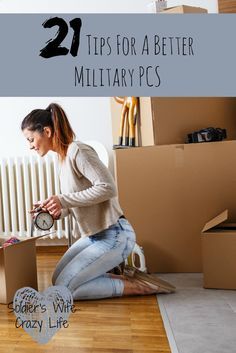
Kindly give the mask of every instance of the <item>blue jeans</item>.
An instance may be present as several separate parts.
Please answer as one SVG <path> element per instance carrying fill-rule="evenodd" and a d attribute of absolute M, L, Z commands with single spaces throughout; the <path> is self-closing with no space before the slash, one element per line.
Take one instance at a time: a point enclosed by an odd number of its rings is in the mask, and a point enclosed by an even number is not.
<path fill-rule="evenodd" d="M 71 291 L 74 299 L 95 299 L 119 296 L 123 295 L 124 283 L 121 279 L 111 278 L 106 272 L 118 265 L 125 260 L 132 251 L 134 247 L 136 239 L 135 232 L 127 219 L 120 218 L 117 223 L 102 231 L 94 235 L 81 238 L 74 243 L 66 252 L 59 261 L 53 274 L 52 283 L 56 285 L 64 285 Z"/>

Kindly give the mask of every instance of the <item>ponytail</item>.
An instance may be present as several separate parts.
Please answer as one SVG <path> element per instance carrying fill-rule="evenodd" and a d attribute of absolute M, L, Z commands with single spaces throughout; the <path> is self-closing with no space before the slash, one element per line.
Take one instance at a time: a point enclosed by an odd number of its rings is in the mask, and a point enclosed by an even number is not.
<path fill-rule="evenodd" d="M 57 151 L 62 161 L 65 158 L 66 156 L 67 149 L 70 143 L 74 140 L 75 136 L 75 134 L 72 128 L 64 111 L 59 104 L 52 103 L 45 109 L 51 113 L 51 116 L 54 130 L 53 139 L 53 146 Z"/>
<path fill-rule="evenodd" d="M 27 115 L 22 122 L 21 126 L 21 130 L 27 129 L 33 131 L 38 131 L 39 133 L 43 133 L 44 127 L 50 127 L 52 131 L 52 143 L 53 147 L 57 152 L 61 160 L 65 159 L 67 151 L 69 144 L 75 139 L 75 134 L 72 128 L 64 111 L 61 106 L 55 103 L 51 103 L 46 109 L 36 109 Z"/>

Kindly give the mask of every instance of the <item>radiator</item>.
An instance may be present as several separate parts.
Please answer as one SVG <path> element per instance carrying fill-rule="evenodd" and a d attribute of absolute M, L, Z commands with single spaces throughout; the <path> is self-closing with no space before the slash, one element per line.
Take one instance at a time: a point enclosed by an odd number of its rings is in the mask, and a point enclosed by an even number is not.
<path fill-rule="evenodd" d="M 3 237 L 15 236 L 20 237 L 30 237 L 31 229 L 31 216 L 28 212 L 36 201 L 43 200 L 52 195 L 59 193 L 58 164 L 57 156 L 48 155 L 43 158 L 38 156 L 23 157 L 9 158 L 0 160 L 0 236 Z M 70 219 L 68 217 L 55 222 L 51 230 L 56 231 L 49 237 L 53 238 L 55 237 L 60 238 L 64 237 L 68 238 L 70 227 Z M 45 234 L 35 229 L 34 235 Z"/>

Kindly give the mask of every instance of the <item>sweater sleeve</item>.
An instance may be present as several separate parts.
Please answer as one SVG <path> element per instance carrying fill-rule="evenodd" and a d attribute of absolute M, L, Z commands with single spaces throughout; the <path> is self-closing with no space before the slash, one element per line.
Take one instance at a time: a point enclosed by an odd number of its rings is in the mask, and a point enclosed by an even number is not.
<path fill-rule="evenodd" d="M 61 212 L 60 217 L 58 219 L 60 220 L 64 218 L 69 215 L 69 211 L 68 208 L 63 208 Z"/>
<path fill-rule="evenodd" d="M 100 160 L 97 154 L 93 149 L 86 148 L 80 148 L 76 154 L 75 159 L 75 167 L 86 179 L 90 181 L 91 186 L 86 189 L 81 191 L 58 195 L 63 209 L 65 208 L 80 207 L 84 207 L 103 202 L 113 197 L 117 196 L 116 188 L 113 177 L 106 166 Z M 78 184 L 79 182 L 79 175 L 78 177 Z"/>

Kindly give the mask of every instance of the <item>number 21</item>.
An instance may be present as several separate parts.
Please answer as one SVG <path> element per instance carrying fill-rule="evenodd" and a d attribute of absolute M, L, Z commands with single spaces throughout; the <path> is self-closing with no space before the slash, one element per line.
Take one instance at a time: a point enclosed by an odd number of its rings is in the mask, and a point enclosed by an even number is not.
<path fill-rule="evenodd" d="M 40 50 L 40 56 L 44 58 L 50 58 L 55 56 L 68 55 L 69 49 L 65 47 L 61 47 L 60 45 L 67 35 L 68 31 L 68 26 L 65 20 L 56 16 L 45 21 L 42 25 L 45 28 L 50 28 L 54 26 L 58 26 L 59 27 L 56 38 L 48 40 L 46 43 L 48 43 L 44 48 Z M 71 44 L 70 53 L 73 57 L 77 56 L 80 42 L 80 34 L 82 23 L 81 18 L 75 18 L 69 22 L 71 28 L 73 29 L 74 33 Z"/>

